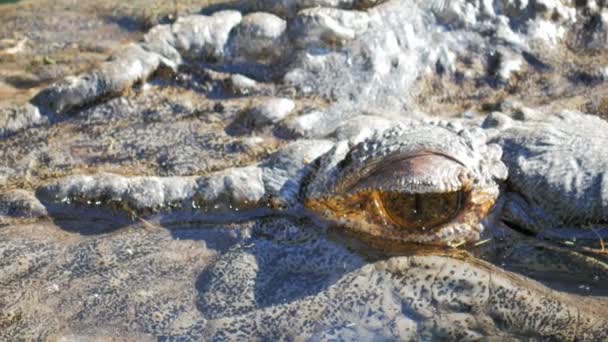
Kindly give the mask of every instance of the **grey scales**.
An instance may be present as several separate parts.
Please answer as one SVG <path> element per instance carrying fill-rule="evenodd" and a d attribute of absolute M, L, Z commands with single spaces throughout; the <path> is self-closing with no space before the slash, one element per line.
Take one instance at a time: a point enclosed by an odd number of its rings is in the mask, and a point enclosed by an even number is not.
<path fill-rule="evenodd" d="M 147 340 L 180 341 L 288 340 L 303 341 L 397 340 L 410 341 L 607 341 L 608 335 L 608 191 L 608 117 L 602 95 L 607 89 L 608 4 L 603 1 L 497 0 L 408 1 L 404 0 L 253 0 L 212 7 L 151 28 L 139 42 L 127 43 L 97 67 L 49 85 L 26 102 L 0 108 L 0 340 Z"/>

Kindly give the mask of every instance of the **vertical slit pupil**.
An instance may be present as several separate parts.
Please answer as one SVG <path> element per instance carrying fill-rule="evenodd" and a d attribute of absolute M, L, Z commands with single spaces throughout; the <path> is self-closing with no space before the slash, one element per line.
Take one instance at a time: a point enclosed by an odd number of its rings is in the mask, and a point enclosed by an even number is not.
<path fill-rule="evenodd" d="M 428 229 L 448 222 L 456 216 L 463 207 L 464 194 L 461 190 L 456 192 L 413 194 L 408 194 L 393 192 L 381 192 L 380 197 L 385 213 L 392 222 L 403 229 Z"/>

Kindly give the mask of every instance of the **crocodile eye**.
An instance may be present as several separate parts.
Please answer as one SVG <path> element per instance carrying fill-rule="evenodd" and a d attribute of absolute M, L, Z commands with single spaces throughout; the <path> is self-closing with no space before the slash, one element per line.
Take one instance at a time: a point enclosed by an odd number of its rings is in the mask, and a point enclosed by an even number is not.
<path fill-rule="evenodd" d="M 448 222 L 457 216 L 457 215 L 463 208 L 463 203 L 465 196 L 464 191 L 456 191 L 441 193 L 407 194 L 395 192 L 385 192 L 374 192 L 374 200 L 379 213 L 387 218 L 397 227 L 403 230 L 413 231 L 420 230 L 427 230 Z"/>
<path fill-rule="evenodd" d="M 458 245 L 464 242 L 477 241 L 483 228 L 481 223 L 494 205 L 498 192 L 496 184 L 485 184 L 479 181 L 480 175 L 464 163 L 446 154 L 425 151 L 399 153 L 375 160 L 358 167 L 344 170 L 345 175 L 319 196 L 309 196 L 305 202 L 305 206 L 317 215 L 348 233 L 353 233 L 366 239 L 371 238 L 392 244 L 396 241 L 441 245 Z"/>

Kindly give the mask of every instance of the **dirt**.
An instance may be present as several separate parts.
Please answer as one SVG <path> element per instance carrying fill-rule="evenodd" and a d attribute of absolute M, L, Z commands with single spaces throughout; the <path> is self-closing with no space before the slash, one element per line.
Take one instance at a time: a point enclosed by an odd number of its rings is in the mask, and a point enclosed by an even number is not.
<path fill-rule="evenodd" d="M 546 110 L 546 112 L 556 112 L 564 109 L 580 111 L 597 115 L 604 119 L 608 119 L 608 85 L 605 81 L 605 69 L 608 64 L 608 50 L 596 51 L 592 53 L 576 52 L 569 48 L 566 42 L 553 48 L 553 53 L 540 56 L 530 56 L 521 69 L 513 74 L 509 80 L 499 81 L 488 76 L 489 64 L 483 64 L 462 66 L 466 63 L 461 63 L 462 69 L 472 73 L 469 77 L 454 78 L 438 73 L 431 73 L 421 77 L 415 98 L 420 110 L 429 114 L 454 117 L 466 112 L 484 115 L 499 108 L 501 103 L 507 101 L 523 103 L 527 106 Z"/>
<path fill-rule="evenodd" d="M 128 1 L 112 0 L 97 1 L 93 0 L 26 0 L 13 4 L 0 3 L 0 85 L 0 105 L 27 101 L 41 88 L 68 75 L 75 74 L 90 68 L 107 58 L 117 47 L 127 42 L 138 40 L 149 27 L 159 23 L 174 21 L 178 16 L 200 12 L 203 8 L 222 0 L 132 0 Z"/>

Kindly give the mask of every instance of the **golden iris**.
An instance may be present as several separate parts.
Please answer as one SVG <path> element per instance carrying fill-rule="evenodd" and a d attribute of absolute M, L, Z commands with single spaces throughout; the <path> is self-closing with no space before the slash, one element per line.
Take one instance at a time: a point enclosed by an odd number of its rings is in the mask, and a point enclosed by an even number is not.
<path fill-rule="evenodd" d="M 377 208 L 381 211 L 381 215 L 387 218 L 395 225 L 406 230 L 425 230 L 448 222 L 454 218 L 462 209 L 465 197 L 465 194 L 461 191 L 441 193 L 428 193 L 412 194 L 393 192 L 385 192 L 374 192 L 374 199 Z"/>

